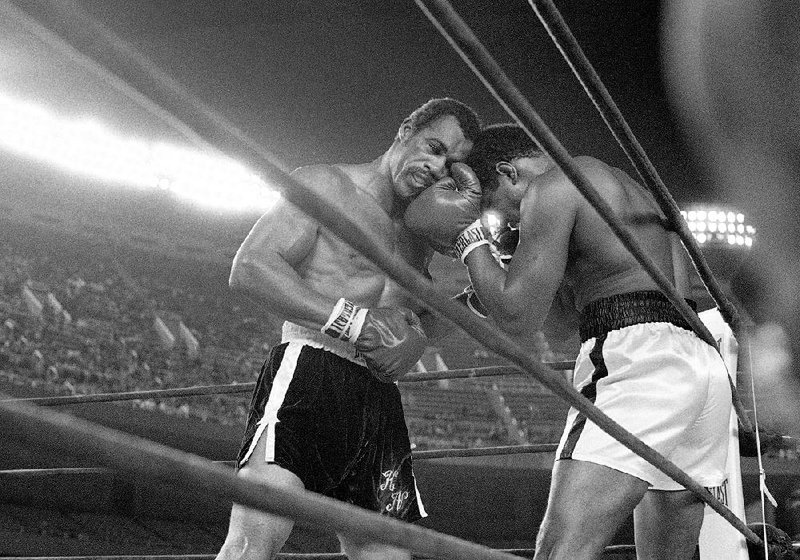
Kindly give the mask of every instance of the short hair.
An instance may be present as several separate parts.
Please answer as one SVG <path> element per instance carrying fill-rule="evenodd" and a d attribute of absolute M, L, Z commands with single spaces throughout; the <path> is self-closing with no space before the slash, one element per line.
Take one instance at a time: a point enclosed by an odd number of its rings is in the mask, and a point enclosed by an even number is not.
<path fill-rule="evenodd" d="M 521 127 L 512 123 L 499 123 L 485 127 L 475 140 L 473 148 L 466 162 L 474 171 L 480 182 L 483 191 L 495 191 L 498 185 L 496 166 L 501 161 L 511 162 L 514 158 L 525 157 L 533 157 L 541 155 L 543 152 Z"/>
<path fill-rule="evenodd" d="M 432 98 L 412 112 L 403 122 L 411 125 L 413 134 L 417 132 L 442 117 L 451 116 L 455 117 L 465 137 L 471 141 L 475 141 L 481 130 L 481 123 L 477 114 L 471 107 L 453 98 Z"/>

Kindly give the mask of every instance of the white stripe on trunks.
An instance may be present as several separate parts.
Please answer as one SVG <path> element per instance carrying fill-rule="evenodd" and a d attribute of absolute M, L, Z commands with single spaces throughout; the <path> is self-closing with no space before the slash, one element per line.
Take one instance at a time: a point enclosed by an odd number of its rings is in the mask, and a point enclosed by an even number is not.
<path fill-rule="evenodd" d="M 275 376 L 268 400 L 265 406 L 264 414 L 258 423 L 258 427 L 247 452 L 240 465 L 244 465 L 249 459 L 265 429 L 267 429 L 267 436 L 265 456 L 265 461 L 270 462 L 274 461 L 275 455 L 275 425 L 278 421 L 277 413 L 283 403 L 296 369 L 298 359 L 304 345 L 299 343 L 289 342 L 285 350 L 281 363 Z"/>
<path fill-rule="evenodd" d="M 413 480 L 417 503 L 420 514 L 423 518 L 428 516 L 423 504 L 422 500 L 416 481 L 416 477 L 415 475 Z"/>

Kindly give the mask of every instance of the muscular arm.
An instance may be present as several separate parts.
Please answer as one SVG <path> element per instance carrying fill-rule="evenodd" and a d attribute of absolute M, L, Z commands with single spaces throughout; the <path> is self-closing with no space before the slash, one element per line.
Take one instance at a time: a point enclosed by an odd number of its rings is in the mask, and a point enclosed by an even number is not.
<path fill-rule="evenodd" d="M 418 300 L 406 291 L 398 286 L 394 282 L 390 281 L 386 284 L 396 289 L 393 298 L 381 301 L 385 305 L 400 305 L 414 310 L 421 322 L 422 327 L 428 339 L 434 342 L 438 342 L 452 334 L 458 329 L 456 325 L 433 309 Z M 429 270 L 429 265 L 432 255 L 432 251 L 427 249 L 424 262 L 419 271 L 431 281 L 435 282 Z"/>
<path fill-rule="evenodd" d="M 276 206 L 261 217 L 251 230 L 239 249 L 233 261 L 229 282 L 231 288 L 244 293 L 265 306 L 268 311 L 308 327 L 318 329 L 325 323 L 336 300 L 321 294 L 308 286 L 297 270 L 316 247 L 319 225 L 282 198 Z M 326 180 L 325 173 L 318 169 L 299 169 L 291 175 L 318 190 Z"/>
<path fill-rule="evenodd" d="M 542 331 L 549 342 L 562 347 L 577 339 L 579 327 L 580 314 L 576 308 L 575 295 L 571 286 L 566 282 L 562 282 L 557 291 L 546 318 L 542 327 Z"/>
<path fill-rule="evenodd" d="M 536 330 L 540 330 L 566 270 L 570 239 L 577 212 L 580 194 L 558 168 L 541 176 L 525 195 L 520 208 L 520 241 L 507 272 L 495 262 L 488 247 L 483 246 L 471 252 L 466 260 L 472 284 L 481 300 L 497 324 L 510 336 L 523 340 Z"/>

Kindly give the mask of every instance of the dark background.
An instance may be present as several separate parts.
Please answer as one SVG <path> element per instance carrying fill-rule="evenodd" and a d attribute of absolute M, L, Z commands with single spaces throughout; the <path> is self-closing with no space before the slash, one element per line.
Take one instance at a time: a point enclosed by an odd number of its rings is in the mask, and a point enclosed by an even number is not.
<path fill-rule="evenodd" d="M 411 0 L 389 2 L 365 1 L 149 0 L 118 2 L 79 0 L 78 4 L 187 87 L 189 91 L 256 139 L 290 167 L 315 162 L 364 162 L 377 157 L 388 147 L 401 120 L 417 106 L 434 96 L 451 95 L 473 106 L 487 123 L 510 120 L 503 110 Z M 658 2 L 630 0 L 591 3 L 565 0 L 556 4 L 676 199 L 683 203 L 713 198 L 706 180 L 687 157 L 685 145 L 667 102 L 660 71 L 659 34 L 660 9 Z M 526 1 L 520 0 L 501 2 L 456 0 L 452 3 L 572 154 L 591 154 L 628 169 L 627 161 Z M 34 38 L 12 17 L 0 23 L 0 88 L 9 94 L 45 104 L 64 116 L 97 115 L 119 132 L 151 138 L 179 138 L 176 132 L 91 75 L 68 56 Z M 30 0 L 14 0 L 20 7 L 48 4 Z"/>

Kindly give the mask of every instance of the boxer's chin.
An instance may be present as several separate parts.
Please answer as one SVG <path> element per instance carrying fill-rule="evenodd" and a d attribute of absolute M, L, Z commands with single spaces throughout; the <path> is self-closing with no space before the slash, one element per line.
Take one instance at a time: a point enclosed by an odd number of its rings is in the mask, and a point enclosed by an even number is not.
<path fill-rule="evenodd" d="M 417 180 L 416 176 L 412 175 L 408 175 L 401 182 L 396 190 L 397 196 L 404 200 L 409 201 L 415 198 L 425 190 L 426 188 L 424 184 Z"/>

